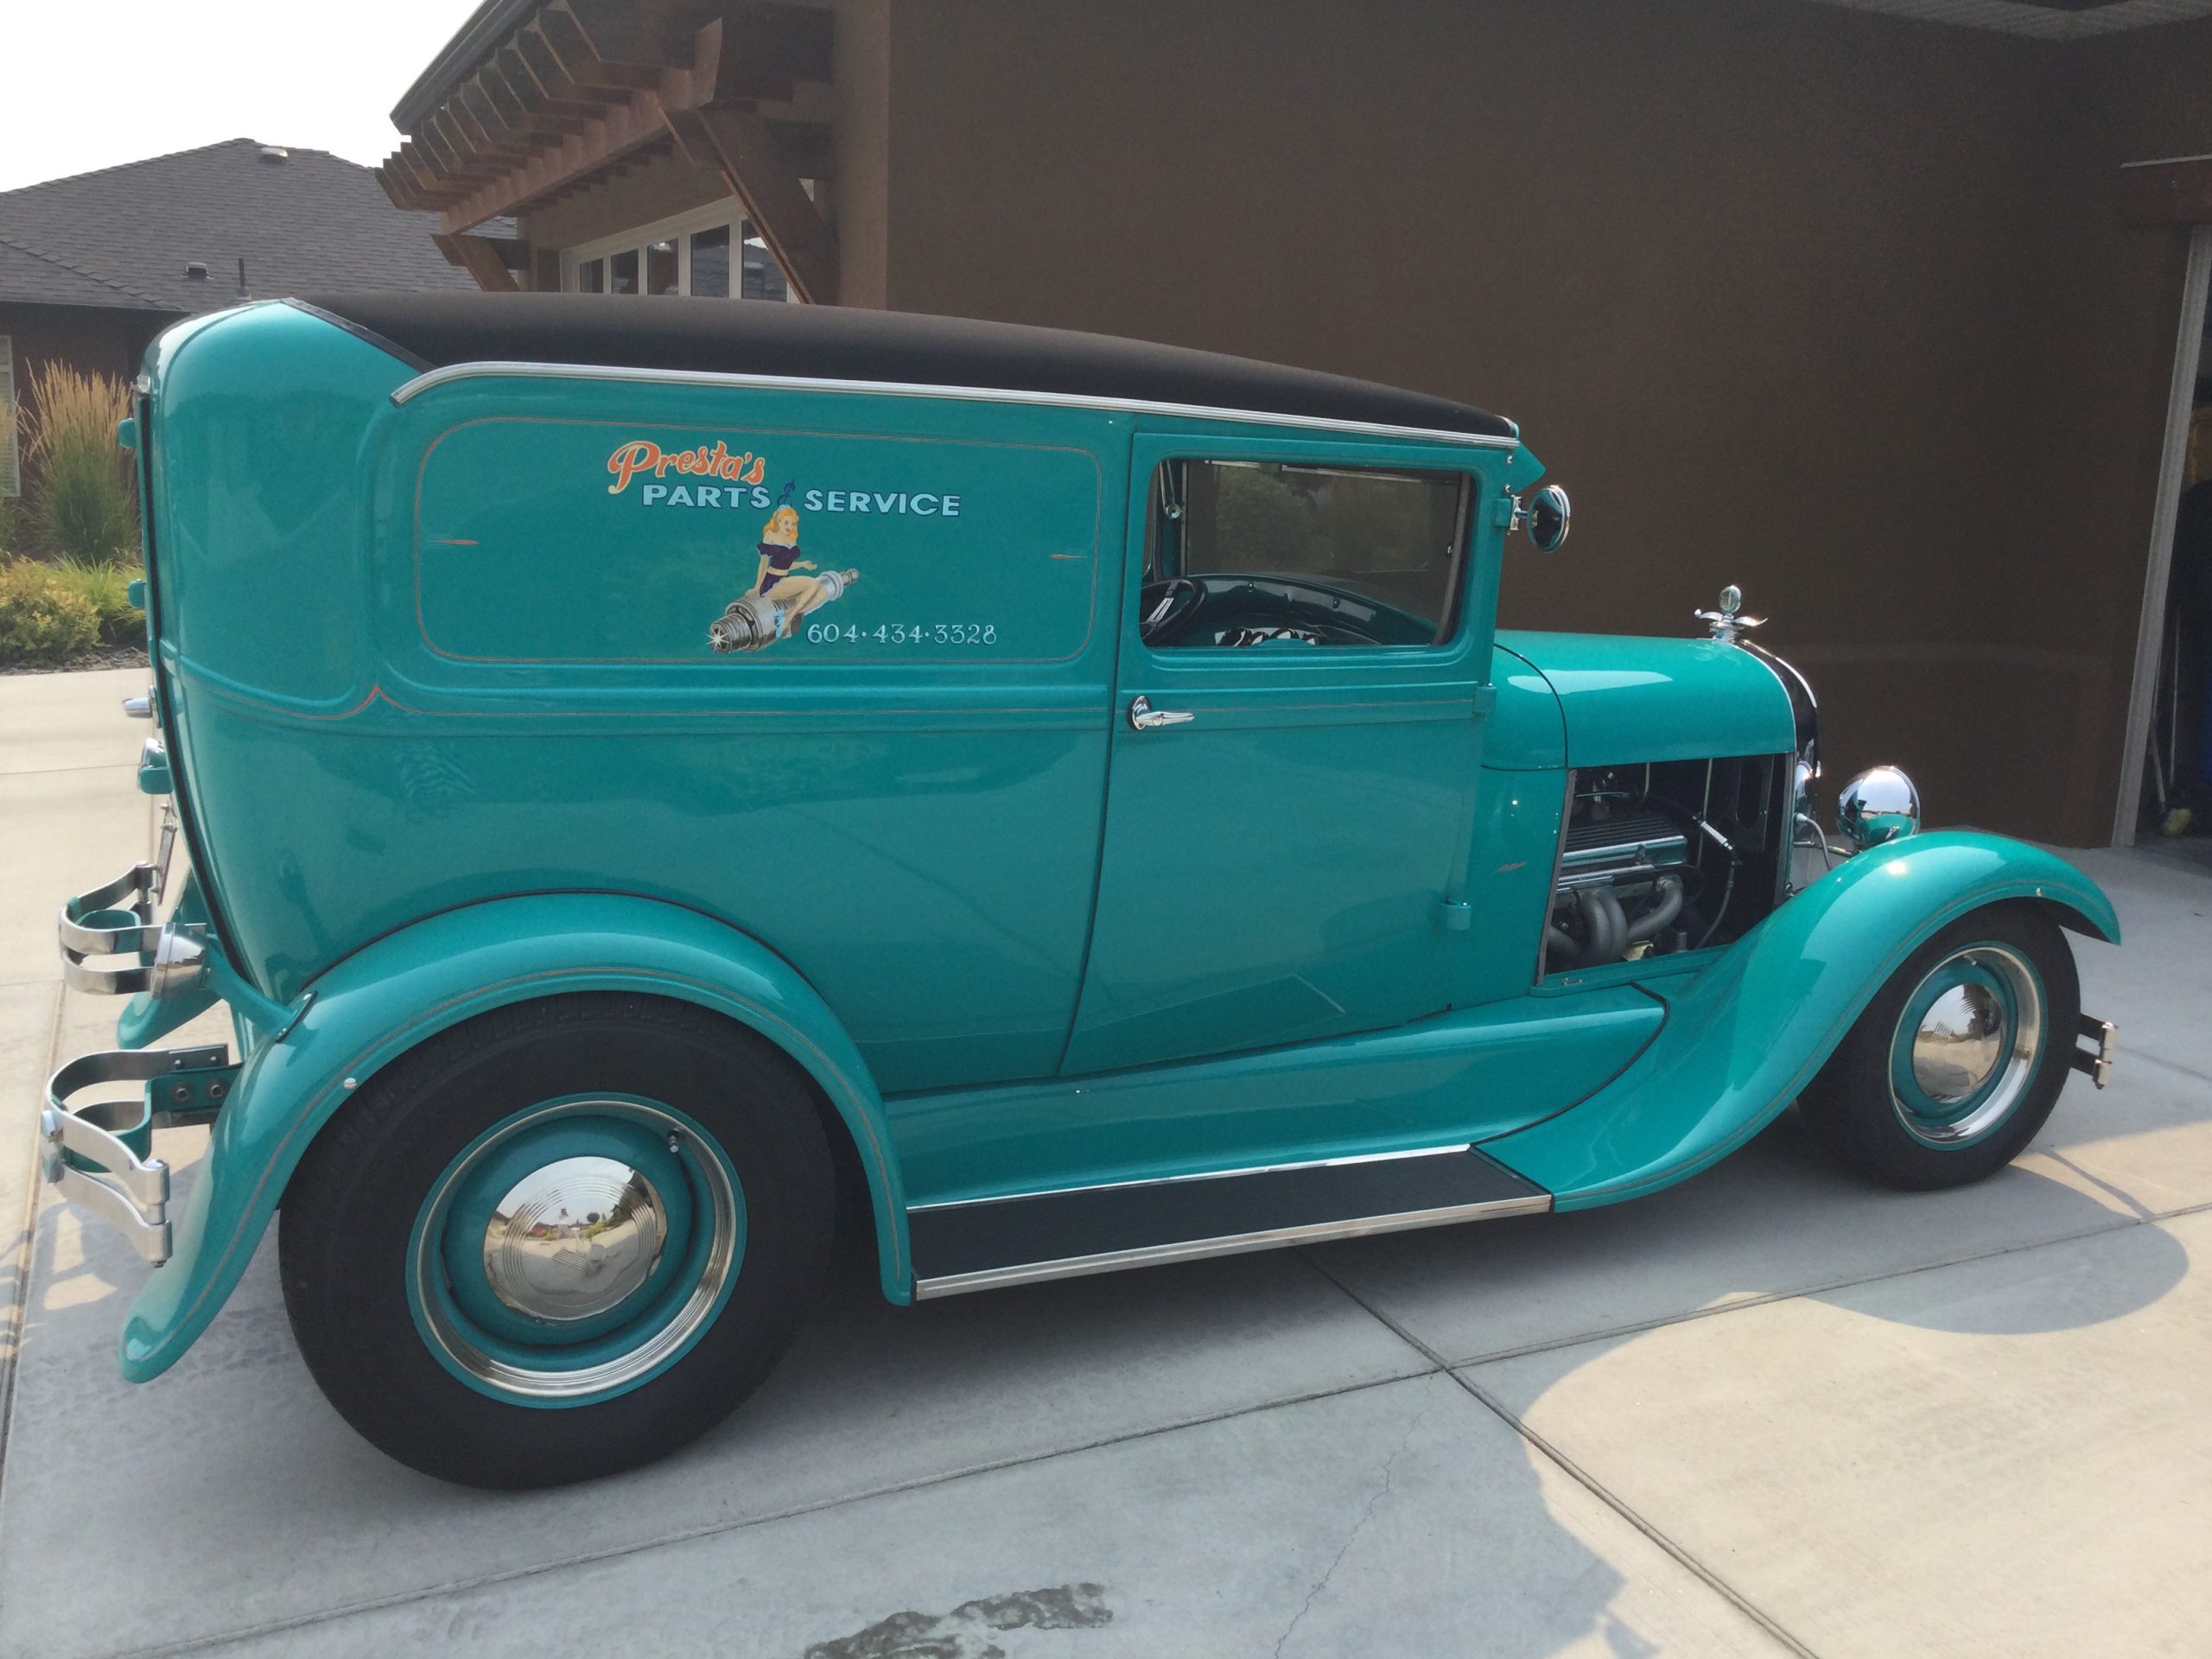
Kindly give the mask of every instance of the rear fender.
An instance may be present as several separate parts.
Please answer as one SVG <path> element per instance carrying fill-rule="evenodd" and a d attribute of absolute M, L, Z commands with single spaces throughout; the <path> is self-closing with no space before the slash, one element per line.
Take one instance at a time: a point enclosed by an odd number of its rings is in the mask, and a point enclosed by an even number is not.
<path fill-rule="evenodd" d="M 2120 926 L 2110 901 L 2089 878 L 2050 852 L 2009 839 L 1966 830 L 1909 836 L 1853 857 L 1786 902 L 1704 971 L 1692 977 L 1654 977 L 1641 987 L 1669 1005 L 1667 1024 L 1641 1057 L 1606 1089 L 1560 1116 L 1481 1144 L 1484 1152 L 1555 1195 L 1558 1210 L 1589 1207 L 1651 1193 L 1702 1170 L 1756 1135 L 1802 1091 L 1890 976 L 1935 933 L 1974 909 L 2012 899 L 2039 903 L 2067 928 L 2119 944 Z"/>
<path fill-rule="evenodd" d="M 133 1303 L 121 1340 L 122 1370 L 128 1380 L 144 1381 L 168 1369 L 206 1327 L 237 1284 L 308 1144 L 357 1088 L 391 1061 L 437 1032 L 503 1005 L 572 992 L 623 991 L 671 997 L 718 1011 L 775 1042 L 813 1077 L 849 1130 L 869 1187 L 884 1292 L 895 1302 L 910 1298 L 904 1199 L 877 1090 L 858 1052 L 830 1008 L 795 969 L 758 941 L 702 914 L 664 903 L 616 894 L 552 894 L 501 899 L 448 912 L 387 936 L 336 965 L 310 986 L 314 1000 L 284 1039 L 257 1049 L 214 1123 L 208 1154 L 176 1225 L 173 1254 Z"/>

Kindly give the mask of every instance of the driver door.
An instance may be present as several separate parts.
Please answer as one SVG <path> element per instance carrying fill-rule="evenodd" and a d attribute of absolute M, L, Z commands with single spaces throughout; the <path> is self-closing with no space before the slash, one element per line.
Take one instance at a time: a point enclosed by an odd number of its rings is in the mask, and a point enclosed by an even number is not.
<path fill-rule="evenodd" d="M 1091 949 L 1063 1072 L 1084 1074 L 1273 1046 L 1396 1026 L 1446 1007 L 1451 969 L 1470 939 L 1447 925 L 1445 906 L 1463 895 L 1485 713 L 1500 537 L 1489 509 L 1504 487 L 1504 453 L 1471 445 L 1209 439 L 1138 433 L 1133 455 L 1129 575 L 1126 576 L 1104 840 Z"/>

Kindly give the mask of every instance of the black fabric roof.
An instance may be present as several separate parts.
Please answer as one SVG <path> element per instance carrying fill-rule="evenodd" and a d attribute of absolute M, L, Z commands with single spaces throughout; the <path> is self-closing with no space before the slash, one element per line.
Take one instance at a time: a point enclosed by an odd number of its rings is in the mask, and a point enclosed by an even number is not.
<path fill-rule="evenodd" d="M 1512 423 L 1469 405 L 1370 382 L 1223 355 L 1084 333 L 892 312 L 752 301 L 725 302 L 617 295 L 348 294 L 305 296 L 305 302 L 375 336 L 428 367 L 476 361 L 522 361 L 938 385 L 1220 407 L 1281 415 L 1366 422 L 1504 437 L 1517 435 Z"/>

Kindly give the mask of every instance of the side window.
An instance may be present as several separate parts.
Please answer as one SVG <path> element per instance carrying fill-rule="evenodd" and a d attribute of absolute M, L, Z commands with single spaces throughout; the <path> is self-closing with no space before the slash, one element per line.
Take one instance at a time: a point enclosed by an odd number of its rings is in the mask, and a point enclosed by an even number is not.
<path fill-rule="evenodd" d="M 1431 645 L 1445 642 L 1454 629 L 1466 548 L 1469 480 L 1462 474 L 1189 459 L 1165 463 L 1158 471 L 1140 625 L 1145 641 L 1155 646 L 1228 647 Z"/>

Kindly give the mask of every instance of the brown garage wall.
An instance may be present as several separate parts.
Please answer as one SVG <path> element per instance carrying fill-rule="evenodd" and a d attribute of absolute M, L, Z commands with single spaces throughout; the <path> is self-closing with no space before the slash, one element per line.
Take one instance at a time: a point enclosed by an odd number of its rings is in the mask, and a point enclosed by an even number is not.
<path fill-rule="evenodd" d="M 1508 624 L 1674 633 L 1730 579 L 1824 693 L 1832 780 L 1878 758 L 1898 760 L 1922 779 L 1932 822 L 1974 821 L 2074 844 L 2107 840 L 2181 264 L 2178 238 L 2120 226 L 2111 168 L 2155 130 L 2164 149 L 2212 149 L 2212 33 L 2192 25 L 2071 48 L 1774 0 L 1650 5 L 1647 0 L 1413 0 L 1387 8 L 1310 0 L 1193 8 L 1160 0 L 944 0 L 893 12 L 887 302 L 895 307 L 1102 328 L 1358 373 L 1484 403 L 1513 416 L 1578 504 L 1576 538 L 1552 561 L 1516 547 L 1504 580 Z"/>
<path fill-rule="evenodd" d="M 2086 539 L 2079 565 L 2063 575 L 2063 597 L 2092 596 L 2081 607 L 2080 627 L 2109 670 L 2094 763 L 2082 768 L 2098 779 L 2103 808 L 2109 816 L 2120 765 L 2168 388 L 2176 346 L 2187 237 L 2184 229 L 2146 228 L 2125 223 L 2115 193 L 2120 163 L 2212 150 L 2212 20 L 2104 37 L 2066 55 L 2069 80 L 2056 111 L 2065 130 L 2069 185 L 2076 200 L 2078 234 L 2059 245 L 2076 324 L 2065 335 L 2068 356 L 2063 384 L 2071 392 L 2076 450 L 2072 461 L 2083 512 L 2105 521 Z"/>
<path fill-rule="evenodd" d="M 68 307 L 0 302 L 0 333 L 11 340 L 15 384 L 19 407 L 17 443 L 27 487 L 33 466 L 28 449 L 28 420 L 35 378 L 45 364 L 56 360 L 81 372 L 109 374 L 128 381 L 137 374 L 146 345 L 176 317 L 168 314 L 93 307 Z"/>

